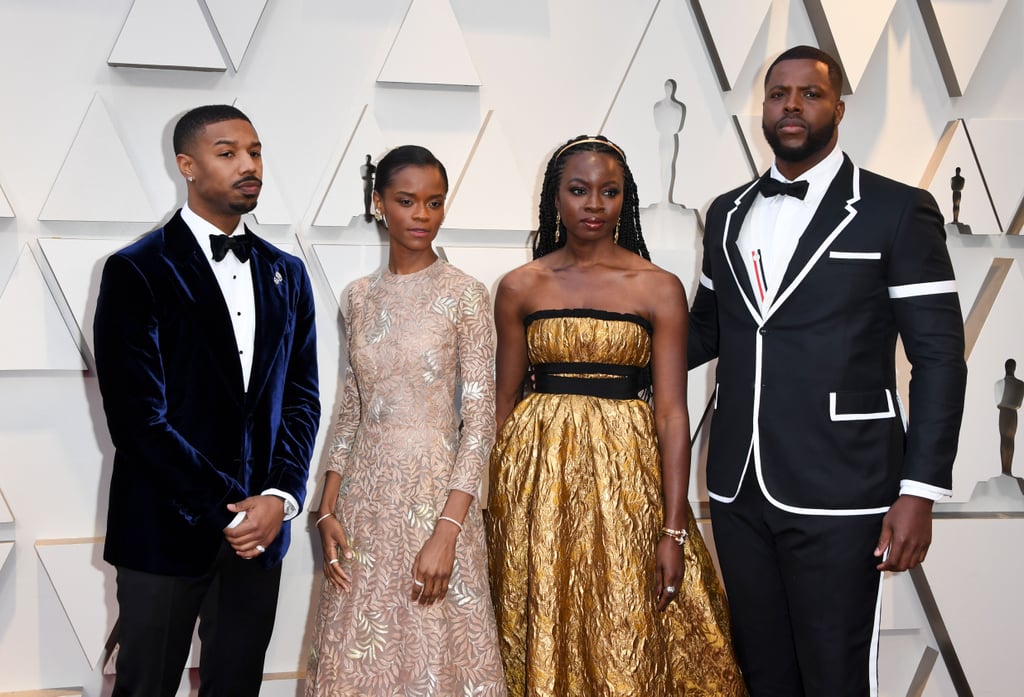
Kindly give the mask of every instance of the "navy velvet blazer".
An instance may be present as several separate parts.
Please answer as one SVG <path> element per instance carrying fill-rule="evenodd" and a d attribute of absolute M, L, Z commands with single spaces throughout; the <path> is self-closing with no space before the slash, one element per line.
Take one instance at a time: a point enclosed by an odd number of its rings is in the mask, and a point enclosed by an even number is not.
<path fill-rule="evenodd" d="M 302 261 L 255 237 L 250 262 L 254 287 L 256 319 L 255 348 L 249 387 L 245 391 L 231 320 L 216 279 L 179 210 L 166 224 L 108 258 L 103 270 L 94 325 L 96 370 L 115 453 L 111 482 L 104 559 L 113 565 L 159 574 L 196 577 L 209 569 L 224 539 L 223 530 L 234 517 L 225 506 L 272 487 L 291 493 L 302 506 L 320 413 L 313 296 Z M 289 525 L 285 522 L 277 538 L 255 562 L 268 567 L 280 562 L 289 544 Z"/>
<path fill-rule="evenodd" d="M 930 485 L 934 493 L 950 493 L 966 380 L 962 317 L 940 213 L 929 193 L 860 169 L 847 156 L 801 238 L 771 306 L 760 310 L 742 256 L 735 243 L 743 220 L 758 192 L 754 182 L 715 199 L 707 215 L 701 283 L 691 309 L 688 357 L 691 368 L 718 356 L 715 401 L 707 468 L 708 493 L 719 502 L 732 502 L 744 477 L 756 477 L 767 499 L 779 508 L 802 514 L 843 515 L 884 511 L 898 496 L 902 479 Z M 897 394 L 895 350 L 899 335 L 911 365 L 909 425 L 905 426 Z"/>

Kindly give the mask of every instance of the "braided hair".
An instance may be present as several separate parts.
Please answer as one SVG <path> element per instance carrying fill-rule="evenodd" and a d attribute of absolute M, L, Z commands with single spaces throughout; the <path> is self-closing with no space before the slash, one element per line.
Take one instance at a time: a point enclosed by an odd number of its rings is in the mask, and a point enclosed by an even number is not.
<path fill-rule="evenodd" d="M 547 165 L 544 176 L 539 207 L 539 227 L 534 236 L 533 258 L 537 259 L 565 245 L 567 236 L 563 224 L 558 223 L 560 229 L 556 235 L 557 210 L 555 204 L 565 164 L 571 155 L 581 152 L 595 152 L 610 155 L 619 162 L 623 170 L 624 182 L 623 200 L 619 220 L 618 245 L 636 253 L 645 259 L 651 259 L 642 235 L 639 213 L 639 203 L 636 183 L 620 148 L 603 136 L 580 135 L 570 140 L 553 155 Z"/>

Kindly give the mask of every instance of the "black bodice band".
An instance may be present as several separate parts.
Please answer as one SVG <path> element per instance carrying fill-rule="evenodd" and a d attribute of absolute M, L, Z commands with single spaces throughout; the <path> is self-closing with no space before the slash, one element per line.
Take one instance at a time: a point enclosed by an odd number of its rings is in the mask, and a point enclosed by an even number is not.
<path fill-rule="evenodd" d="M 533 370 L 535 376 L 534 391 L 539 393 L 558 394 L 572 394 L 611 399 L 636 399 L 641 391 L 649 387 L 649 377 L 646 370 L 638 366 L 597 363 L 546 363 L 534 365 Z M 585 377 L 589 374 L 602 377 Z"/>

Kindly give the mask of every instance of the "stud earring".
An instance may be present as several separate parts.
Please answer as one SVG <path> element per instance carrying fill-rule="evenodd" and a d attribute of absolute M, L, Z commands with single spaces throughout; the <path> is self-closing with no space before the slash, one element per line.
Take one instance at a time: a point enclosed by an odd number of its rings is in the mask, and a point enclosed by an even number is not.
<path fill-rule="evenodd" d="M 194 181 L 194 177 L 192 176 L 188 176 L 187 179 L 187 181 L 191 183 L 192 182 Z"/>
<path fill-rule="evenodd" d="M 613 242 L 617 245 L 619 240 L 619 236 L 620 228 L 621 221 L 617 221 L 613 237 Z"/>
<path fill-rule="evenodd" d="M 557 246 L 560 239 L 560 229 L 561 225 L 560 212 L 556 212 L 556 217 L 554 235 L 554 241 Z"/>
<path fill-rule="evenodd" d="M 374 217 L 377 222 L 382 222 L 383 218 L 383 216 L 380 210 L 379 209 L 375 209 L 374 213 Z"/>

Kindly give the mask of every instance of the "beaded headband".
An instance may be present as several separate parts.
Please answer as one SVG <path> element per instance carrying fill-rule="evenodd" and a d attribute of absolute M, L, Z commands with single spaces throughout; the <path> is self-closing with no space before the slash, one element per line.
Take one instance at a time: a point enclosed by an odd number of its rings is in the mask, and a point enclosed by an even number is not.
<path fill-rule="evenodd" d="M 557 159 L 568 150 L 582 144 L 589 143 L 596 143 L 608 146 L 617 152 L 625 163 L 626 158 L 622 150 L 612 142 L 595 138 L 588 138 L 569 143 L 559 150 L 555 157 Z"/>

